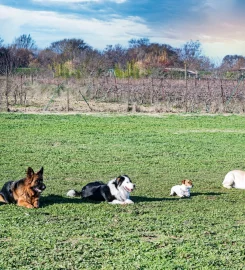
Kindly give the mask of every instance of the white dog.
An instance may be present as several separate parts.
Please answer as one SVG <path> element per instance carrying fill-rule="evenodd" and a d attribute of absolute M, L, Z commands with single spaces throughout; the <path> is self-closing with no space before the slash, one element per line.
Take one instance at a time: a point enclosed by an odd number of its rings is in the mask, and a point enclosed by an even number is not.
<path fill-rule="evenodd" d="M 186 180 L 182 180 L 182 184 L 180 185 L 176 185 L 171 188 L 170 196 L 172 196 L 176 195 L 182 198 L 185 197 L 190 197 L 190 190 L 193 186 L 193 185 L 191 180 L 185 179 Z"/>
<path fill-rule="evenodd" d="M 223 186 L 224 187 L 229 189 L 233 188 L 240 189 L 245 189 L 245 171 L 238 170 L 235 170 L 228 172 L 225 177 L 222 184 Z"/>

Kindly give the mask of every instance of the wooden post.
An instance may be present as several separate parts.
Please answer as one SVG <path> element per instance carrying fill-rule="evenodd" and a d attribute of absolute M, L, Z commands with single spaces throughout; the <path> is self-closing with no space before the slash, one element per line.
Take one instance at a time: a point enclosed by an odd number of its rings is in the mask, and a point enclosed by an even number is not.
<path fill-rule="evenodd" d="M 69 88 L 68 86 L 67 89 L 67 112 L 69 112 L 69 111 L 70 107 L 69 109 L 70 101 Z"/>
<path fill-rule="evenodd" d="M 20 103 L 22 106 L 22 97 L 23 85 L 22 87 L 23 83 L 23 76 L 21 73 L 21 77 L 20 90 Z"/>
<path fill-rule="evenodd" d="M 184 62 L 185 74 L 185 98 L 184 96 L 185 104 L 185 112 L 189 111 L 188 110 L 188 106 L 187 95 L 188 90 L 187 83 L 187 66 L 186 62 Z"/>
<path fill-rule="evenodd" d="M 222 83 L 222 79 L 220 79 L 221 95 L 223 105 L 225 103 L 224 92 Z"/>
<path fill-rule="evenodd" d="M 185 61 L 184 63 L 185 75 L 185 79 L 186 85 L 187 87 L 187 65 Z"/>
<path fill-rule="evenodd" d="M 7 66 L 6 69 L 6 88 L 5 92 L 6 104 L 6 111 L 9 111 L 9 103 L 8 98 L 9 84 L 9 74 Z"/>

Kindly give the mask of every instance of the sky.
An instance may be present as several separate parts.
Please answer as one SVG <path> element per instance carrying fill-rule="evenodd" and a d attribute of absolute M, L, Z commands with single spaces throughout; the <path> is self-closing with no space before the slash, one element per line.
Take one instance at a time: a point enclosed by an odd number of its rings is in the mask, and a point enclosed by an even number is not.
<path fill-rule="evenodd" d="M 203 54 L 218 62 L 222 60 L 225 55 L 232 55 L 236 54 L 245 56 L 245 0 L 0 0 L 0 36 L 4 41 L 5 45 L 11 44 L 16 38 L 23 34 L 30 35 L 35 41 L 38 48 L 43 49 L 47 47 L 53 42 L 68 38 L 79 38 L 95 49 L 102 50 L 108 45 L 120 44 L 124 47 L 128 47 L 128 41 L 132 39 L 148 38 L 151 43 L 167 44 L 178 49 L 191 40 L 199 40 L 202 45 Z"/>

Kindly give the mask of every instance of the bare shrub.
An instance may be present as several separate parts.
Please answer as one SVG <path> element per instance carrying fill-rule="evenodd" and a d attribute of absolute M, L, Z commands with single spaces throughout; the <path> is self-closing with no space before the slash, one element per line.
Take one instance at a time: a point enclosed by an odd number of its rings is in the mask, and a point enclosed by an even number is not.
<path fill-rule="evenodd" d="M 182 79 L 158 78 L 154 78 L 134 79 L 130 78 L 121 79 L 106 76 L 97 78 L 92 76 L 85 78 L 78 79 L 72 78 L 63 79 L 59 78 L 53 78 L 51 74 L 42 76 L 38 74 L 31 78 L 16 76 L 12 76 L 8 87 L 8 102 L 13 109 L 15 105 L 22 105 L 27 108 L 32 106 L 39 107 L 40 112 L 50 102 L 47 110 L 88 111 L 110 111 L 110 106 L 112 111 L 121 110 L 133 112 L 191 112 L 214 113 L 243 113 L 245 109 L 244 100 L 245 102 L 245 86 L 244 82 L 233 80 L 223 80 L 211 78 L 200 79 L 190 78 L 186 81 Z M 6 84 L 0 84 L 2 101 L 5 88 L 6 90 Z M 56 91 L 61 84 L 63 91 Z"/>

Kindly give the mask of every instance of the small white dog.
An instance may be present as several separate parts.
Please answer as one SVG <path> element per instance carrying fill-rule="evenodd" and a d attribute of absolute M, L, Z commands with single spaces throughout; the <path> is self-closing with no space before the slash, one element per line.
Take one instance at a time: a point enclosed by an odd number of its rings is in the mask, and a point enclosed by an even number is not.
<path fill-rule="evenodd" d="M 182 180 L 182 184 L 180 185 L 176 185 L 171 188 L 170 196 L 174 196 L 176 195 L 182 198 L 185 197 L 190 197 L 190 190 L 193 186 L 192 181 L 187 179 L 183 179 L 185 180 Z"/>
<path fill-rule="evenodd" d="M 223 186 L 224 187 L 229 189 L 233 188 L 240 189 L 245 189 L 245 171 L 239 170 L 235 170 L 228 172 L 225 177 L 222 184 Z"/>

